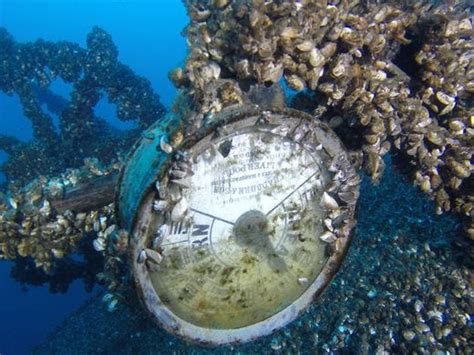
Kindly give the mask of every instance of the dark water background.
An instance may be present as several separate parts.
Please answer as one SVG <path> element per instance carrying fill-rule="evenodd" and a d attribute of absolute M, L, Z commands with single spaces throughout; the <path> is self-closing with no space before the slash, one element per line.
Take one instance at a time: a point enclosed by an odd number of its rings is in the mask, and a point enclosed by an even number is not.
<path fill-rule="evenodd" d="M 0 26 L 5 27 L 17 42 L 23 43 L 41 38 L 51 41 L 65 40 L 78 43 L 85 48 L 86 35 L 96 24 L 110 33 L 119 51 L 119 61 L 127 65 L 137 74 L 149 78 L 155 91 L 160 95 L 162 103 L 168 108 L 175 95 L 175 90 L 167 78 L 167 72 L 183 62 L 186 50 L 185 39 L 180 34 L 187 22 L 184 6 L 179 0 L 0 0 Z M 0 269 L 0 354 L 5 355 L 27 353 L 61 322 L 69 314 L 91 295 L 85 292 L 82 282 L 73 283 L 66 295 L 49 294 L 47 287 L 32 287 L 26 292 L 16 283 L 9 276 L 11 266 L 10 262 L 1 261 Z M 29 140 L 32 136 L 31 124 L 23 115 L 21 106 L 17 96 L 9 97 L 0 91 L 0 134 L 13 135 L 22 140 Z M 109 105 L 105 97 L 98 105 L 95 111 L 97 115 L 107 119 L 119 127 L 129 127 L 116 118 L 113 106 Z M 50 88 L 56 93 L 68 98 L 71 88 L 59 79 Z M 0 150 L 0 162 L 5 160 L 5 153 Z"/>

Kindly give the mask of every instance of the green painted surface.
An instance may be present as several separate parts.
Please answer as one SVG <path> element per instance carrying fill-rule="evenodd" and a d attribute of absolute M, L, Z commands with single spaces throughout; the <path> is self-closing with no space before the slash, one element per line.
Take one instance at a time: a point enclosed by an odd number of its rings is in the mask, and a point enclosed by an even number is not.
<path fill-rule="evenodd" d="M 167 140 L 170 135 L 177 126 L 178 120 L 174 115 L 168 114 L 164 120 L 156 123 L 143 133 L 140 139 L 131 150 L 127 163 L 123 170 L 120 182 L 119 192 L 117 197 L 119 220 L 122 228 L 131 231 L 133 224 L 135 213 L 147 189 L 155 182 L 157 175 L 160 171 L 168 155 L 160 149 L 160 140 L 164 134 Z"/>

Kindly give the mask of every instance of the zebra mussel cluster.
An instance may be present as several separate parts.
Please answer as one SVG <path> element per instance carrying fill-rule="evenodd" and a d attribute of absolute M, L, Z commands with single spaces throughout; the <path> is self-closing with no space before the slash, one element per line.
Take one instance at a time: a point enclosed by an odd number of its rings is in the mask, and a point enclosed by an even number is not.
<path fill-rule="evenodd" d="M 77 212 L 69 210 L 62 212 L 55 211 L 54 201 L 62 199 L 66 189 L 73 188 L 94 177 L 103 176 L 115 173 L 121 168 L 122 163 L 119 159 L 108 166 L 101 165 L 97 159 L 86 159 L 84 166 L 80 169 L 69 169 L 59 177 L 49 179 L 42 177 L 34 180 L 24 187 L 20 188 L 11 187 L 9 191 L 0 195 L 0 260 L 16 260 L 20 257 L 32 259 L 36 268 L 43 270 L 46 275 L 51 275 L 57 272 L 58 261 L 69 258 L 76 253 L 82 254 L 84 241 L 104 256 L 104 270 L 97 275 L 99 281 L 106 284 L 110 293 L 122 289 L 123 285 L 121 280 L 124 274 L 124 262 L 123 258 L 128 244 L 128 234 L 119 228 L 116 221 L 114 204 L 110 203 L 92 210 Z"/>
<path fill-rule="evenodd" d="M 25 117 L 31 122 L 34 138 L 30 141 L 24 142 L 12 136 L 0 134 L 0 149 L 8 153 L 8 159 L 0 168 L 8 180 L 25 184 L 41 175 L 52 176 L 59 175 L 66 168 L 80 168 L 84 159 L 88 157 L 96 157 L 102 162 L 108 164 L 113 160 L 117 151 L 125 152 L 138 137 L 141 131 L 157 120 L 163 117 L 166 111 L 148 80 L 135 74 L 130 68 L 118 60 L 118 50 L 110 34 L 96 26 L 87 36 L 85 49 L 76 43 L 65 41 L 52 42 L 40 39 L 33 42 L 19 44 L 5 28 L 0 27 L 0 91 L 10 96 L 15 95 L 19 98 Z M 115 105 L 117 117 L 121 120 L 132 120 L 138 123 L 137 129 L 118 131 L 106 120 L 97 116 L 95 109 L 101 99 L 106 96 Z M 51 85 L 59 78 L 73 87 L 69 98 L 53 93 Z M 51 113 L 58 116 L 60 124 L 56 128 Z"/>
<path fill-rule="evenodd" d="M 383 156 L 390 151 L 402 159 L 404 165 L 409 167 L 414 182 L 438 204 L 438 213 L 452 210 L 466 217 L 468 238 L 474 239 L 474 218 L 472 186 L 474 127 L 473 91 L 474 81 L 474 54 L 472 17 L 465 2 L 434 3 L 425 1 L 391 1 L 375 2 L 311 0 L 291 1 L 224 1 L 186 0 L 186 4 L 191 21 L 185 30 L 190 48 L 184 67 L 174 70 L 169 76 L 183 92 L 191 95 L 202 109 L 216 111 L 221 105 L 217 97 L 212 105 L 204 104 L 208 95 L 206 88 L 223 80 L 234 81 L 234 85 L 244 92 L 253 84 L 279 84 L 283 78 L 287 86 L 306 98 L 306 107 L 314 116 L 330 123 L 343 141 L 362 157 L 363 166 L 374 181 L 379 181 L 384 169 Z"/>
<path fill-rule="evenodd" d="M 183 140 L 184 136 L 181 130 L 176 130 L 168 140 L 167 135 L 163 135 L 160 140 L 159 149 L 168 155 L 169 159 L 169 168 L 164 170 L 164 174 L 156 180 L 154 185 L 156 198 L 151 207 L 160 219 L 159 225 L 154 235 L 150 246 L 139 251 L 137 257 L 137 263 L 145 263 L 148 269 L 153 272 L 158 270 L 163 257 L 161 253 L 160 245 L 164 237 L 169 233 L 170 225 L 177 223 L 191 224 L 192 222 L 187 201 L 183 194 L 183 189 L 190 189 L 190 183 L 188 178 L 192 175 L 192 162 L 185 152 L 178 149 Z"/>

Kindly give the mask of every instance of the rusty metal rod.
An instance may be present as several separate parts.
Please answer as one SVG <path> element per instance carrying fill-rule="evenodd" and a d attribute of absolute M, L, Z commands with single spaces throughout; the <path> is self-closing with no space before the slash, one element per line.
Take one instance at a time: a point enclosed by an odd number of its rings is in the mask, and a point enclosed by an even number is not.
<path fill-rule="evenodd" d="M 76 212 L 83 212 L 96 209 L 107 205 L 114 202 L 116 189 L 119 175 L 117 172 L 109 175 L 92 179 L 85 183 L 75 187 L 66 190 L 62 198 L 51 201 L 51 205 L 55 209 L 57 213 L 64 213 L 67 209 Z"/>

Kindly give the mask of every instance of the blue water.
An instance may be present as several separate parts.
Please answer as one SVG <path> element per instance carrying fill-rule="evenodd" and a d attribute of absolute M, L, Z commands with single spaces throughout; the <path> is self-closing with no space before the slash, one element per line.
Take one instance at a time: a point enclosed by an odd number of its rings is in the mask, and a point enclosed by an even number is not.
<path fill-rule="evenodd" d="M 51 41 L 65 40 L 78 43 L 84 48 L 87 34 L 96 24 L 110 33 L 119 51 L 119 61 L 127 65 L 137 74 L 145 77 L 150 80 L 155 91 L 160 95 L 161 101 L 168 108 L 176 93 L 167 76 L 168 71 L 182 63 L 186 52 L 185 40 L 180 34 L 187 22 L 184 6 L 177 0 L 0 0 L 0 26 L 5 27 L 18 43 L 27 42 L 41 38 Z M 46 287 L 30 288 L 28 292 L 22 291 L 21 286 L 14 282 L 9 275 L 11 264 L 7 262 L 0 262 L 0 354 L 5 355 L 27 353 L 63 320 L 72 311 L 85 301 L 91 295 L 85 292 L 82 282 L 73 283 L 66 295 L 51 295 Z M 22 140 L 29 140 L 32 135 L 31 125 L 24 116 L 17 96 L 10 97 L 0 92 L 0 134 L 13 135 Z M 113 107 L 109 105 L 105 99 L 97 105 L 96 114 L 121 127 L 130 127 L 116 119 Z M 65 97 L 70 93 L 70 87 L 59 80 L 50 87 L 55 92 Z M 0 150 L 0 162 L 6 158 L 5 153 Z"/>

